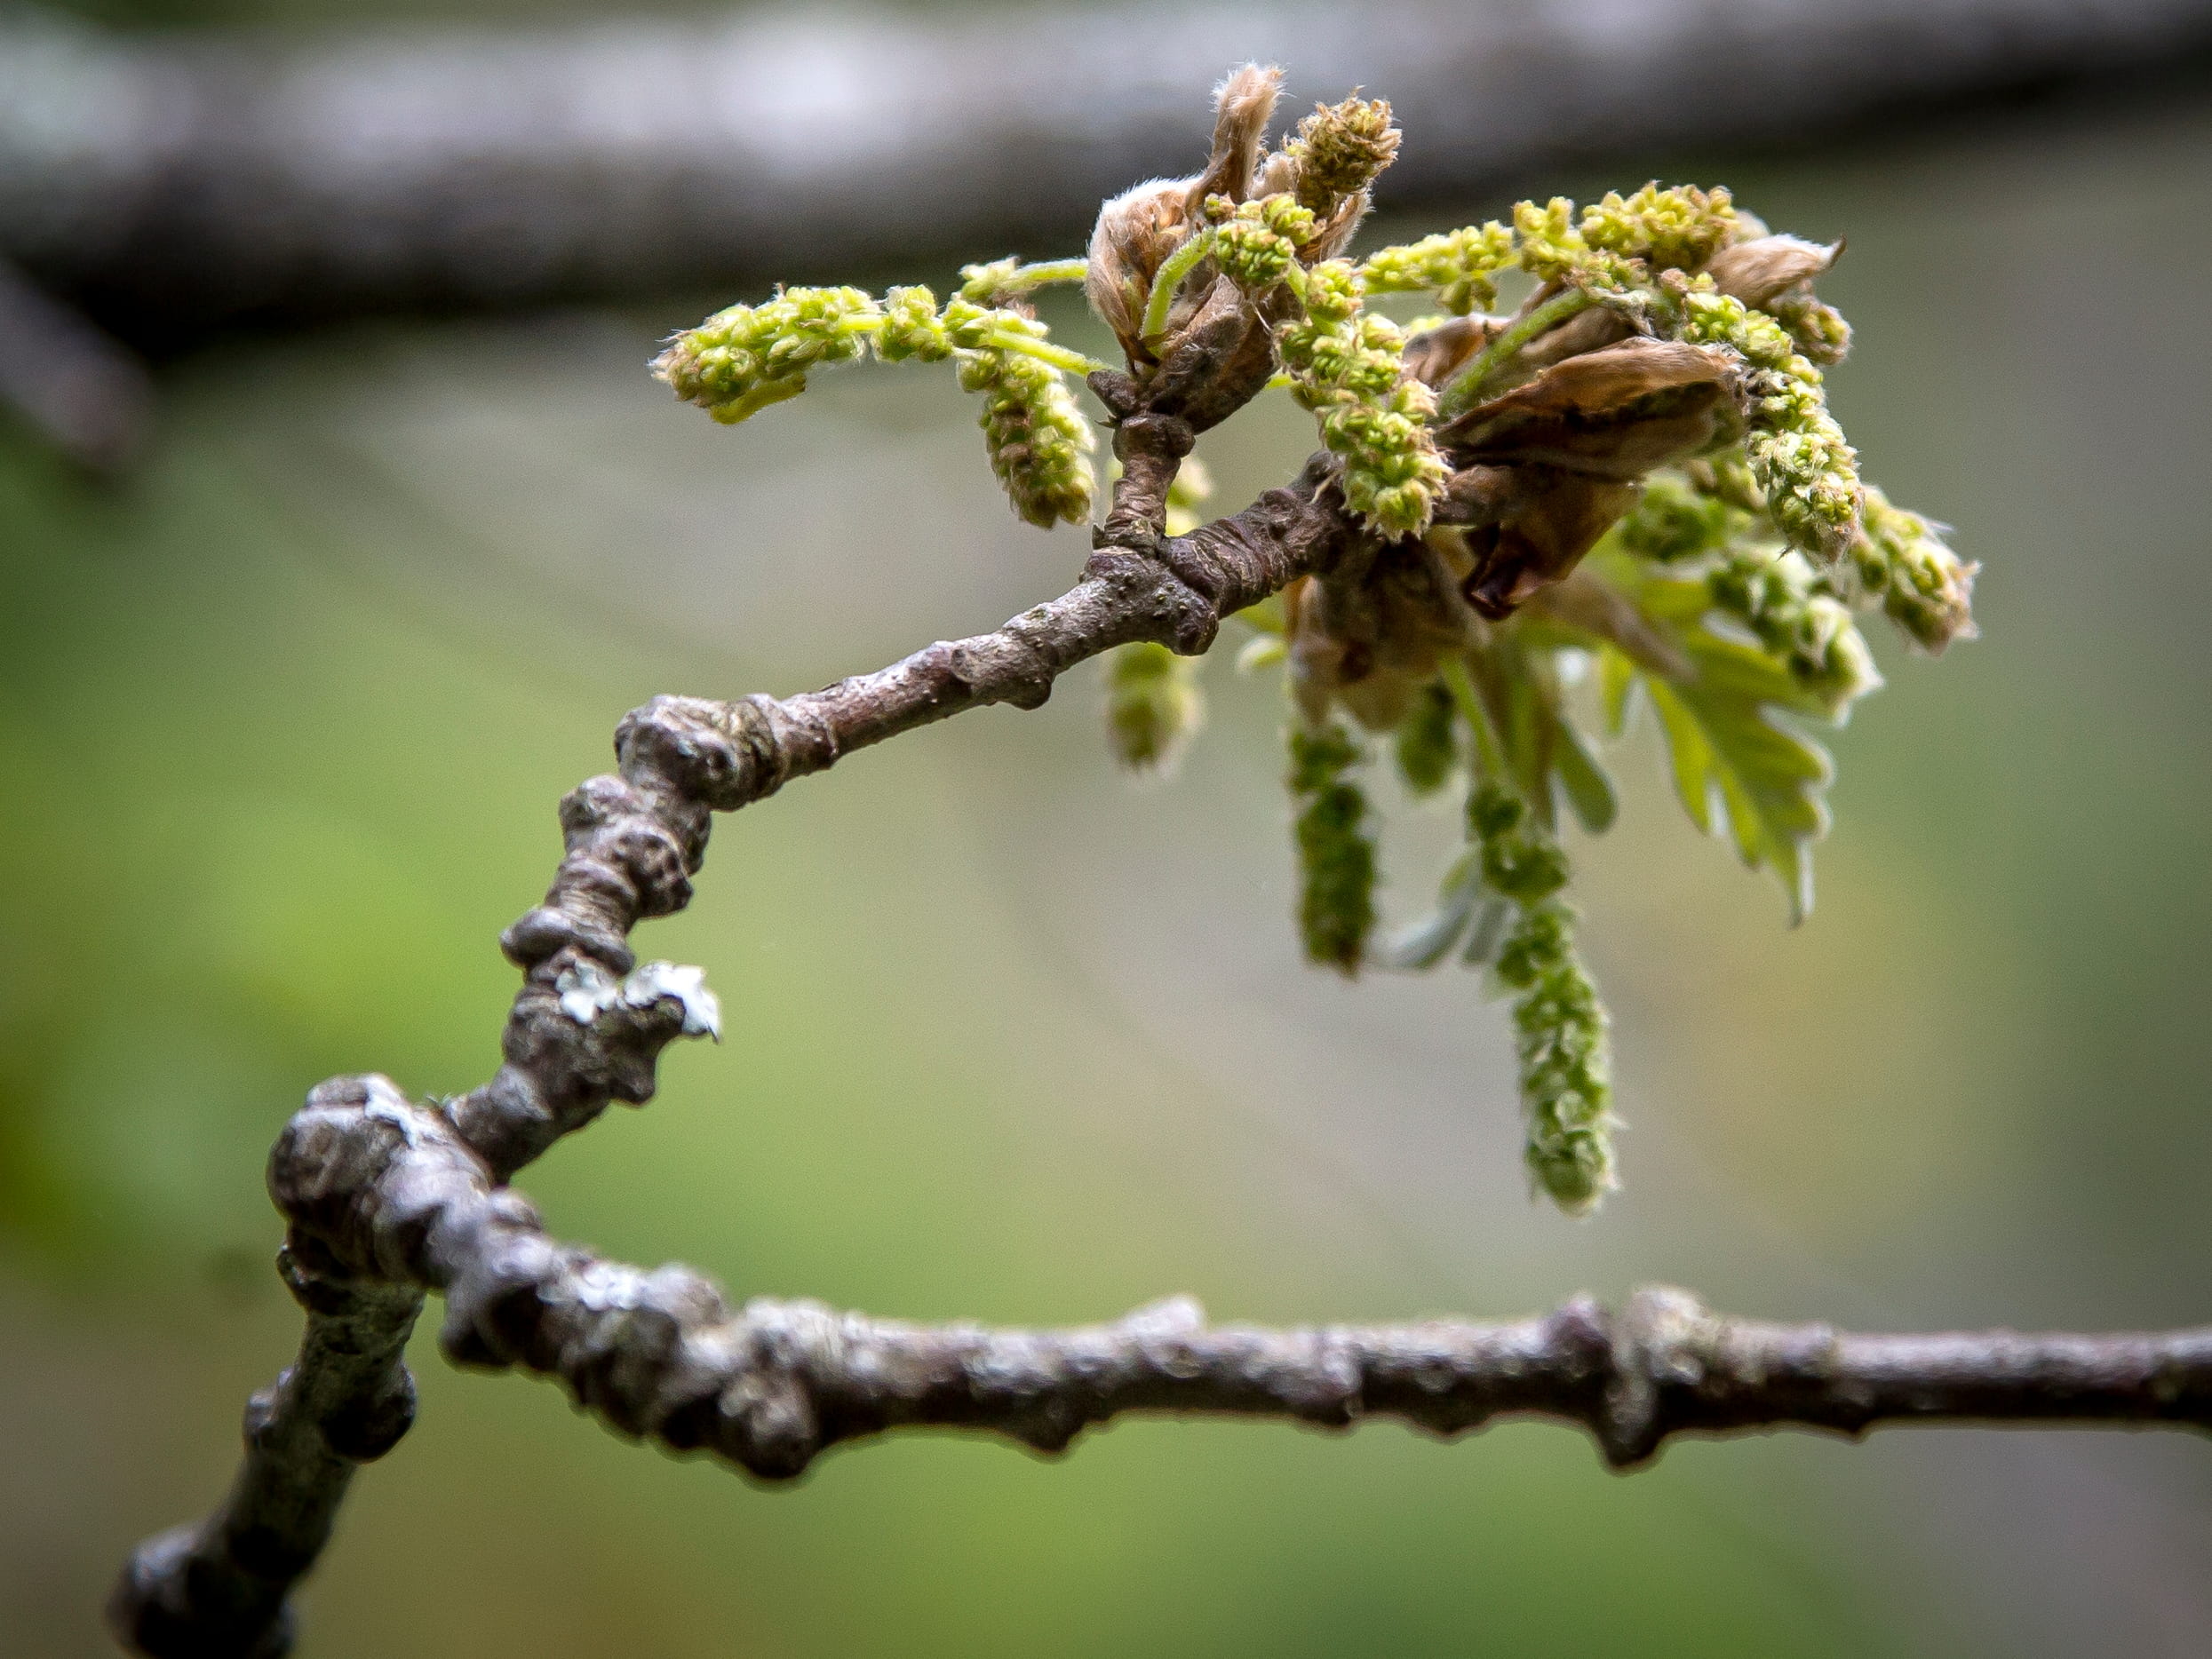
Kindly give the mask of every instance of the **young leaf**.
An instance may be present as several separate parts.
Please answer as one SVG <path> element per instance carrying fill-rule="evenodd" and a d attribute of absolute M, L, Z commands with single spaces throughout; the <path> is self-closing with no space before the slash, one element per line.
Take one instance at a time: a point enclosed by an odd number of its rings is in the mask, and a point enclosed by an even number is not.
<path fill-rule="evenodd" d="M 1556 821 L 1556 801 L 1563 796 L 1585 829 L 1596 834 L 1610 827 L 1618 813 L 1618 799 L 1609 777 L 1587 736 L 1578 729 L 1566 708 L 1556 646 L 1587 642 L 1548 629 L 1542 619 L 1525 615 L 1498 629 L 1468 656 L 1469 671 L 1518 791 L 1548 827 Z"/>
<path fill-rule="evenodd" d="M 1780 660 L 1755 644 L 1717 632 L 1707 623 L 1714 607 L 1707 583 L 1659 574 L 1616 548 L 1603 550 L 1584 566 L 1587 580 L 1602 582 L 1667 650 L 1654 654 L 1650 639 L 1628 639 L 1624 613 L 1602 605 L 1578 606 L 1571 621 L 1556 613 L 1548 623 L 1566 631 L 1601 630 L 1600 692 L 1615 730 L 1621 728 L 1632 686 L 1642 683 L 1658 717 L 1678 797 L 1693 823 L 1707 835 L 1725 830 L 1748 869 L 1771 869 L 1785 888 L 1793 923 L 1804 919 L 1812 902 L 1810 848 L 1827 827 L 1824 794 L 1833 772 L 1825 750 L 1778 718 L 1782 712 L 1818 718 L 1824 707 Z"/>

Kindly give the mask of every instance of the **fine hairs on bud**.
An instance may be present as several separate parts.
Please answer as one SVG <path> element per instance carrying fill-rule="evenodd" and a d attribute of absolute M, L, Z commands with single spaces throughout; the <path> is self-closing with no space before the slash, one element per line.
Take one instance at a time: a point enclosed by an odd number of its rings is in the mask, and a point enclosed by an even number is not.
<path fill-rule="evenodd" d="M 1221 194 L 1240 202 L 1249 196 L 1264 147 L 1267 126 L 1279 97 L 1283 73 L 1278 67 L 1249 63 L 1228 75 L 1214 91 L 1216 122 L 1208 166 L 1186 190 L 1186 214 L 1194 216 L 1208 194 Z"/>
<path fill-rule="evenodd" d="M 1221 196 L 1233 205 L 1248 198 L 1282 80 L 1280 68 L 1248 64 L 1229 75 L 1215 90 L 1216 122 L 1209 163 L 1201 173 L 1180 179 L 1154 179 L 1134 187 L 1103 203 L 1091 237 L 1086 289 L 1092 309 L 1111 329 L 1132 361 L 1148 361 L 1152 354 L 1143 339 L 1142 321 L 1160 266 L 1202 226 L 1202 209 L 1208 195 Z"/>

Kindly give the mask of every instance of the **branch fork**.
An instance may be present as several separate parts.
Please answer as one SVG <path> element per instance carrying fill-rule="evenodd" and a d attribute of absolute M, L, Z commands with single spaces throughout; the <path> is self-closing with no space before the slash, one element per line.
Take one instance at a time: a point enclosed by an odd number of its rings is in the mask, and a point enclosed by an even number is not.
<path fill-rule="evenodd" d="M 282 1270 L 307 1321 L 296 1362 L 250 1405 L 240 1475 L 213 1514 L 145 1543 L 126 1566 L 108 1608 L 118 1638 L 156 1659 L 275 1659 L 291 1645 L 290 1589 L 323 1548 L 353 1472 L 397 1443 L 414 1411 L 403 1348 L 429 1290 L 445 1298 L 441 1346 L 454 1363 L 548 1374 L 617 1433 L 714 1455 L 763 1480 L 795 1478 L 828 1448 L 903 1427 L 989 1430 L 1043 1454 L 1127 1411 L 1277 1417 L 1335 1430 L 1381 1417 L 1444 1437 L 1517 1415 L 1583 1425 L 1616 1469 L 1649 1462 L 1670 1436 L 1807 1427 L 1855 1434 L 1886 1421 L 2056 1421 L 2212 1428 L 2212 1330 L 2130 1336 L 1866 1336 L 1723 1318 L 1678 1290 L 1642 1290 L 1617 1314 L 1580 1298 L 1539 1319 L 1278 1330 L 1207 1325 L 1195 1302 L 1175 1298 L 1101 1326 L 1038 1331 L 896 1323 L 800 1301 L 731 1304 L 710 1280 L 678 1264 L 646 1272 L 553 1240 L 512 1178 L 614 1101 L 647 1102 L 666 1044 L 712 1025 L 701 988 L 680 971 L 638 966 L 630 931 L 688 904 L 715 812 L 735 811 L 885 739 L 991 702 L 1037 708 L 1069 669 L 1114 647 L 1146 640 L 1191 655 L 1211 645 L 1222 617 L 1373 553 L 1377 543 L 1347 509 L 1335 462 L 1320 456 L 1293 483 L 1182 537 L 1164 535 L 1166 491 L 1199 431 L 1253 394 L 1261 318 L 1207 304 L 1164 348 L 1146 380 L 1107 370 L 1091 380 L 1113 417 L 1123 474 L 1079 581 L 989 634 L 934 644 L 887 667 L 786 699 L 659 697 L 625 718 L 616 734 L 617 772 L 587 780 L 560 804 L 564 854 L 544 900 L 505 931 L 501 949 L 523 973 L 492 1079 L 453 1101 L 418 1103 L 384 1076 L 338 1077 L 316 1087 L 272 1151 L 268 1190 L 289 1226 Z"/>

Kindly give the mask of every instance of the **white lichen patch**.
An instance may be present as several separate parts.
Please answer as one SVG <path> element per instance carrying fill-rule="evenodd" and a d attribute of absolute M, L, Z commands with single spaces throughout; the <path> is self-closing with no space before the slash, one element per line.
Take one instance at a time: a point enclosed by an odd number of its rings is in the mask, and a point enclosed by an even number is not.
<path fill-rule="evenodd" d="M 388 1079 L 379 1075 L 370 1076 L 367 1081 L 363 1113 L 367 1117 L 391 1123 L 400 1131 L 406 1145 L 411 1149 L 420 1146 L 420 1123 L 418 1115 L 402 1091 Z"/>
<path fill-rule="evenodd" d="M 619 981 L 588 959 L 564 969 L 554 985 L 563 1013 L 580 1025 L 590 1025 L 601 1013 L 619 1004 L 642 1009 L 664 998 L 677 1000 L 683 1011 L 681 1034 L 688 1036 L 708 1036 L 720 1042 L 720 1013 L 718 997 L 705 986 L 703 968 L 659 961 L 642 964 Z"/>

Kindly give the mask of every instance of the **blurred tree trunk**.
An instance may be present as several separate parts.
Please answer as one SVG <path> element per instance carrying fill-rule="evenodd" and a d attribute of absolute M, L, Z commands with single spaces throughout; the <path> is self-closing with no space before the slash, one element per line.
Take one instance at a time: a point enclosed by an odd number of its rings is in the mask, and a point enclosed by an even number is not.
<path fill-rule="evenodd" d="M 748 12 L 710 21 L 613 21 L 524 32 L 390 28 L 287 41 L 242 34 L 113 36 L 32 12 L 0 20 L 0 254 L 126 341 L 163 350 L 234 321 L 295 322 L 379 310 L 492 306 L 627 296 L 909 262 L 952 250 L 1075 252 L 1093 202 L 1204 153 L 1203 88 L 1226 62 L 1269 58 L 1290 67 L 1293 94 L 1339 96 L 1357 84 L 1388 88 L 1405 126 L 1422 134 L 1390 174 L 1384 206 L 1455 198 L 1569 157 L 1635 163 L 1684 147 L 1787 141 L 2026 87 L 2192 64 L 2212 43 L 2208 0 L 1670 0 L 1321 5 L 1144 7 L 933 18 L 901 12 Z"/>

